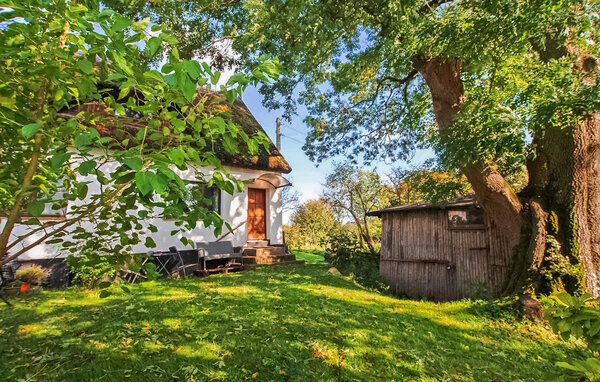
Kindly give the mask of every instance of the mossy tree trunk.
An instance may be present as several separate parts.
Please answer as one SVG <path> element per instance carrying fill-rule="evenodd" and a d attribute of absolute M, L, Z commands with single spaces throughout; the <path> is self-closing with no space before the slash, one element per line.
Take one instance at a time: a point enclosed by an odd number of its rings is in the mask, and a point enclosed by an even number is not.
<path fill-rule="evenodd" d="M 564 289 L 570 293 L 587 292 L 600 297 L 600 115 L 587 116 L 572 126 L 558 126 L 541 129 L 535 135 L 536 157 L 528 162 L 529 182 L 525 190 L 517 196 L 495 166 L 483 159 L 466 165 L 463 169 L 476 194 L 479 203 L 499 228 L 503 230 L 514 248 L 514 257 L 510 273 L 505 285 L 505 294 L 538 292 L 547 293 L 554 289 Z M 465 98 L 458 61 L 435 59 L 419 60 L 415 65 L 425 80 L 432 96 L 434 112 L 441 134 L 453 128 L 452 122 Z"/>

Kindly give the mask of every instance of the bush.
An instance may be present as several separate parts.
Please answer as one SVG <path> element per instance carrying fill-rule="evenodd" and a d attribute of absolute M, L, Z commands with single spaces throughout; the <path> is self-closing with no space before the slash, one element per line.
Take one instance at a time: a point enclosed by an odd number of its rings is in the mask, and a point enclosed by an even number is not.
<path fill-rule="evenodd" d="M 47 273 L 40 267 L 42 266 L 33 265 L 27 268 L 21 269 L 16 271 L 16 278 L 22 282 L 22 283 L 26 283 L 34 285 L 39 285 L 46 279 Z"/>
<path fill-rule="evenodd" d="M 600 351 L 600 312 L 597 299 L 593 299 L 591 295 L 585 294 L 579 297 L 570 295 L 565 292 L 551 297 L 544 299 L 545 311 L 545 317 L 549 322 L 554 332 L 566 340 L 573 336 L 584 339 L 589 349 L 595 352 Z M 565 360 L 569 362 L 558 362 L 557 366 L 562 368 L 561 379 L 568 381 L 578 381 L 583 380 L 600 381 L 600 360 L 596 358 L 588 358 L 584 360 Z"/>
<path fill-rule="evenodd" d="M 379 274 L 379 253 L 372 253 L 362 246 L 356 235 L 348 230 L 342 229 L 338 229 L 329 236 L 327 240 L 327 246 L 324 257 L 327 262 L 334 266 L 344 275 L 353 277 L 356 282 L 365 287 L 383 292 L 389 291 L 389 286 Z"/>
<path fill-rule="evenodd" d="M 74 276 L 74 281 L 84 287 L 84 288 L 93 289 L 97 288 L 102 281 L 107 278 L 113 278 L 116 272 L 113 266 L 105 256 L 90 256 L 74 257 L 72 256 L 67 258 L 67 262 Z"/>

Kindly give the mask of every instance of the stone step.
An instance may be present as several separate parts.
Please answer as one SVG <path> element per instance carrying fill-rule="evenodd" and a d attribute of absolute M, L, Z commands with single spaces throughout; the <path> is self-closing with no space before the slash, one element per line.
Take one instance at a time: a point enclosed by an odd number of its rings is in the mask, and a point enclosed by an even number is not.
<path fill-rule="evenodd" d="M 247 248 L 262 247 L 266 247 L 270 245 L 269 241 L 265 240 L 255 240 L 253 241 L 248 241 L 245 246 Z"/>
<path fill-rule="evenodd" d="M 267 246 L 265 247 L 260 247 L 248 248 L 244 249 L 243 254 L 245 256 L 256 256 L 254 257 L 270 256 L 285 255 L 286 253 L 285 247 L 281 246 Z"/>
<path fill-rule="evenodd" d="M 243 264 L 270 264 L 286 262 L 294 261 L 296 260 L 295 255 L 291 254 L 283 254 L 285 255 L 253 256 L 243 256 Z"/>

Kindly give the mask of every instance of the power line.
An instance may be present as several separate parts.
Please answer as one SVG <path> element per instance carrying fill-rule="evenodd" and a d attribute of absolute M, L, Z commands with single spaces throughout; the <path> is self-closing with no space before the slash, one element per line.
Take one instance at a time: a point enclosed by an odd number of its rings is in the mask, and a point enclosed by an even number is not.
<path fill-rule="evenodd" d="M 284 134 L 281 134 L 281 136 L 287 138 L 300 144 L 304 145 L 304 142 L 302 142 L 299 140 Z"/>

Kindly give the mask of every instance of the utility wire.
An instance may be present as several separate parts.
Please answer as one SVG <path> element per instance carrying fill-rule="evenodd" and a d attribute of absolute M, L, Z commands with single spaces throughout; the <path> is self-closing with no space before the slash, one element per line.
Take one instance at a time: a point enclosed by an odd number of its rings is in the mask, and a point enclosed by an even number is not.
<path fill-rule="evenodd" d="M 281 136 L 287 138 L 300 144 L 304 145 L 304 142 L 302 142 L 299 140 L 284 134 L 281 134 Z"/>

